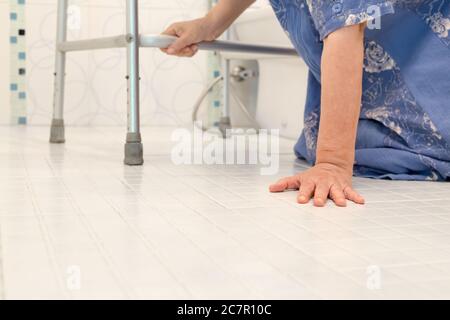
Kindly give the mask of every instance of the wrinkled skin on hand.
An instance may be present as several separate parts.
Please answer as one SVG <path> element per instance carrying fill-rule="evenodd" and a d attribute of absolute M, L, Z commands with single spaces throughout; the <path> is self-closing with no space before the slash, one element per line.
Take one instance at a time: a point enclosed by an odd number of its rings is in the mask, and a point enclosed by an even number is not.
<path fill-rule="evenodd" d="M 352 174 L 345 170 L 333 164 L 322 163 L 317 165 L 310 169 L 297 175 L 285 178 L 270 186 L 270 191 L 274 193 L 277 192 L 283 192 L 287 190 L 299 190 L 298 201 L 301 204 L 307 204 L 312 198 L 314 201 L 314 205 L 318 207 L 324 207 L 330 198 L 337 206 L 342 207 L 347 206 L 347 200 L 351 201 L 357 204 L 365 204 L 364 198 L 355 191 L 352 186 Z"/>

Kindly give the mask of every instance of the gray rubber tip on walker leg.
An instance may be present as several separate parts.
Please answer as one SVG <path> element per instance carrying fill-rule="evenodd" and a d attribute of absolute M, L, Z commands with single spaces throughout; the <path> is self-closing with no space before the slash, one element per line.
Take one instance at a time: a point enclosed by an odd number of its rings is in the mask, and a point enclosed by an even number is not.
<path fill-rule="evenodd" d="M 52 120 L 50 138 L 50 143 L 60 144 L 65 143 L 65 129 L 64 120 L 60 119 L 54 119 Z"/>
<path fill-rule="evenodd" d="M 125 145 L 125 157 L 124 162 L 126 165 L 133 166 L 137 166 L 142 165 L 144 164 L 143 151 L 143 145 L 141 142 L 141 135 L 139 134 L 129 133 L 127 136 L 127 142 Z"/>
<path fill-rule="evenodd" d="M 222 134 L 223 138 L 225 139 L 229 137 L 230 131 L 232 127 L 231 125 L 231 121 L 230 117 L 222 117 L 220 120 L 219 125 L 219 129 Z"/>

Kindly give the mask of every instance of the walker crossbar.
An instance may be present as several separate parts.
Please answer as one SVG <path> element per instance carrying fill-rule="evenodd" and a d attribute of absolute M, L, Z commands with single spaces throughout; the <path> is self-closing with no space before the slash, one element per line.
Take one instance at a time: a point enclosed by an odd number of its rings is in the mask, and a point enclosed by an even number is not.
<path fill-rule="evenodd" d="M 233 52 L 244 53 L 252 53 L 272 55 L 283 56 L 297 56 L 298 54 L 296 50 L 288 47 L 269 46 L 254 44 L 246 44 L 238 42 L 228 41 L 213 41 L 211 42 L 203 42 L 199 44 L 199 49 L 209 51 Z M 130 37 L 126 35 L 119 36 L 64 42 L 58 44 L 58 50 L 64 52 L 119 48 L 125 48 L 130 41 Z M 172 36 L 162 35 L 150 35 L 141 35 L 139 38 L 139 46 L 143 48 L 168 48 L 177 38 Z"/>
<path fill-rule="evenodd" d="M 68 0 L 58 0 L 57 36 L 55 70 L 54 97 L 54 111 L 50 139 L 51 143 L 65 143 L 64 119 L 63 114 L 64 106 L 66 53 L 77 51 L 97 50 L 102 49 L 127 48 L 127 65 L 128 121 L 128 132 L 125 147 L 125 165 L 142 165 L 144 161 L 140 129 L 139 80 L 139 48 L 167 48 L 178 38 L 165 35 L 140 35 L 138 28 L 138 0 L 126 0 L 126 14 L 127 18 L 126 35 L 76 41 L 66 41 L 67 33 L 67 18 Z M 282 56 L 297 56 L 296 50 L 288 47 L 270 46 L 229 41 L 214 41 L 199 43 L 199 50 L 245 53 L 252 53 Z M 226 97 L 229 92 L 225 92 Z"/>

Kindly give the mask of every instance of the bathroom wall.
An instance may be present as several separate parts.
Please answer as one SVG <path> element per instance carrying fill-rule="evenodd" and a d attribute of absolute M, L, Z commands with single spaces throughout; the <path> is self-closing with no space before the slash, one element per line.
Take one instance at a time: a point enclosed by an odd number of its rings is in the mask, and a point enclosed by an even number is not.
<path fill-rule="evenodd" d="M 67 69 L 66 120 L 69 125 L 126 125 L 126 110 L 125 51 L 121 49 L 83 53 L 73 53 L 68 56 Z M 192 106 L 207 82 L 207 63 L 206 54 L 202 53 L 193 59 L 179 59 L 166 56 L 156 50 L 142 49 L 142 121 L 144 125 L 179 125 L 189 123 L 191 114 Z M 28 123 L 32 125 L 48 125 L 51 118 L 53 82 L 54 48 L 57 0 L 27 0 L 27 68 L 28 76 L 27 113 Z M 125 17 L 125 0 L 70 0 L 69 39 L 79 39 L 112 35 L 124 33 Z M 207 9 L 207 0 L 140 0 L 140 24 L 142 33 L 159 33 L 173 21 L 189 19 L 203 15 Z M 0 49 L 3 74 L 0 78 L 1 92 L 0 97 L 0 124 L 10 124 L 10 118 L 8 84 L 8 57 L 3 57 L 9 53 L 8 37 L 9 11 L 9 1 L 0 1 L 0 24 Z"/>
<path fill-rule="evenodd" d="M 9 1 L 0 1 L 0 68 L 3 72 L 0 72 L 0 124 L 5 123 L 9 124 L 11 114 L 11 110 L 9 100 L 9 26 L 10 22 L 9 17 Z"/>
<path fill-rule="evenodd" d="M 89 125 L 109 126 L 114 125 L 126 126 L 126 112 L 125 49 L 72 53 L 68 55 L 66 103 L 66 122 L 70 125 L 82 126 Z M 206 84 L 210 82 L 213 73 L 212 62 L 207 53 L 201 53 L 193 59 L 180 59 L 166 56 L 157 50 L 143 49 L 141 61 L 142 91 L 142 125 L 185 125 L 190 123 L 192 107 Z M 27 83 L 25 121 L 31 125 L 48 125 L 51 120 L 53 97 L 54 47 L 57 0 L 26 0 Z M 69 21 L 69 39 L 82 39 L 120 34 L 124 32 L 125 16 L 125 0 L 70 0 Z M 159 33 L 173 21 L 190 19 L 203 15 L 207 10 L 210 0 L 140 0 L 141 15 L 140 24 L 143 33 Z M 10 60 L 9 28 L 10 24 L 10 5 L 18 0 L 0 1 L 0 65 L 3 71 L 0 75 L 0 125 L 16 124 L 20 122 L 14 115 L 10 100 L 10 74 L 8 64 Z M 217 110 L 208 115 L 210 126 L 221 113 L 215 100 L 214 103 L 205 103 L 203 109 Z M 258 8 L 269 5 L 267 0 L 257 0 L 253 7 Z M 236 117 L 241 118 L 240 114 L 233 105 L 233 112 Z M 211 97 L 220 100 L 220 89 L 217 97 Z"/>

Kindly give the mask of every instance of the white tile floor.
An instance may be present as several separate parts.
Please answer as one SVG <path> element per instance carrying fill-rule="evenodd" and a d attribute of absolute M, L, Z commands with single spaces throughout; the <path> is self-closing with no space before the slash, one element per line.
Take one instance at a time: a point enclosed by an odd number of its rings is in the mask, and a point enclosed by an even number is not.
<path fill-rule="evenodd" d="M 409 183 L 356 179 L 356 186 L 367 198 L 369 204 L 341 209 L 329 206 L 325 209 L 296 205 L 296 193 L 268 194 L 267 185 L 278 177 L 261 177 L 257 167 L 239 166 L 173 166 L 170 161 L 170 129 L 143 129 L 146 148 L 146 164 L 142 167 L 124 167 L 122 163 L 124 133 L 122 128 L 67 128 L 67 145 L 48 145 L 48 128 L 14 128 L 2 127 L 0 133 L 0 297 L 9 299 L 20 298 L 203 298 L 299 299 L 330 298 L 450 298 L 450 184 L 436 183 Z M 290 142 L 282 143 L 281 177 L 303 169 L 302 165 L 294 165 Z"/>

